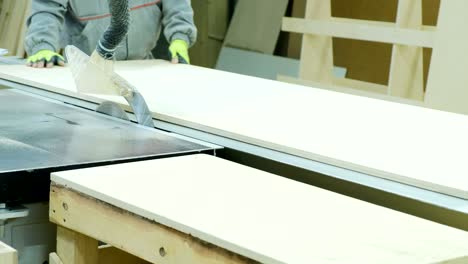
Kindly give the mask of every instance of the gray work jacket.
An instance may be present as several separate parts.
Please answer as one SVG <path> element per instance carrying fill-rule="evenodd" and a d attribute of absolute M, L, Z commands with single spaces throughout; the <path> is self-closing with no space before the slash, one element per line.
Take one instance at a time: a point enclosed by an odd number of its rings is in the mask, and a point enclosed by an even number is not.
<path fill-rule="evenodd" d="M 74 45 L 89 55 L 95 48 L 99 39 L 110 23 L 110 17 L 108 5 L 108 0 L 32 0 L 32 12 L 27 22 L 28 28 L 25 44 L 27 55 L 32 55 L 41 50 L 46 49 L 57 51 L 67 45 Z M 116 59 L 120 60 L 133 59 L 146 59 L 152 57 L 151 52 L 156 46 L 162 27 L 164 36 L 170 42 L 176 39 L 185 40 L 191 47 L 196 40 L 197 31 L 193 21 L 193 11 L 189 0 L 129 0 L 131 22 L 128 34 L 116 51 Z"/>

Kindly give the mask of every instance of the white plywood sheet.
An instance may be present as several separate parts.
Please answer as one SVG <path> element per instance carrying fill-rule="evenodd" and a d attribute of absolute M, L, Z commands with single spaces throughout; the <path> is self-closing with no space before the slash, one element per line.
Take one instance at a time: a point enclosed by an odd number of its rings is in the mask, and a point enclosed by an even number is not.
<path fill-rule="evenodd" d="M 261 146 L 385 178 L 468 199 L 468 124 L 467 116 L 318 89 L 273 81 L 186 65 L 174 65 L 161 61 L 135 61 L 117 63 L 117 72 L 138 88 L 145 98 L 155 116 L 160 119 Z M 91 100 L 102 100 L 95 97 L 76 94 L 72 78 L 67 68 L 36 69 L 17 66 L 0 66 L 0 77 Z M 105 99 L 125 101 L 114 96 Z"/>
<path fill-rule="evenodd" d="M 273 80 L 277 80 L 278 75 L 292 76 L 297 78 L 299 74 L 299 60 L 256 52 L 227 47 L 223 47 L 219 56 L 216 69 L 250 76 L 263 78 Z M 333 73 L 335 77 L 342 78 L 346 77 L 346 69 L 344 68 L 335 66 Z"/>
<path fill-rule="evenodd" d="M 53 173 L 52 181 L 170 227 L 263 263 L 434 263 L 468 255 L 468 233 L 327 191 L 214 157 L 200 154 L 188 156 Z"/>
<path fill-rule="evenodd" d="M 233 47 L 270 54 L 274 52 L 281 29 L 281 23 L 282 19 L 285 14 L 288 4 L 288 0 L 237 0 L 235 10 L 225 37 L 224 46 L 228 46 Z"/>
<path fill-rule="evenodd" d="M 299 71 L 299 60 L 270 55 L 257 52 L 247 51 L 239 49 L 227 47 L 223 47 L 220 52 L 217 64 L 216 69 L 240 74 L 263 78 L 272 80 L 276 80 L 278 74 L 289 76 L 298 77 Z"/>

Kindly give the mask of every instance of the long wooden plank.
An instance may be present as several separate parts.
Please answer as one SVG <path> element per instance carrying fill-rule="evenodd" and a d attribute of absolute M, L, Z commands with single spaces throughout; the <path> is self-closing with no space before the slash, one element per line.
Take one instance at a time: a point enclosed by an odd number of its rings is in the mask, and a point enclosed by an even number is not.
<path fill-rule="evenodd" d="M 291 32 L 311 34 L 321 35 L 370 41 L 415 46 L 432 48 L 434 44 L 434 32 L 428 31 L 409 29 L 404 29 L 393 27 L 387 27 L 388 23 L 370 22 L 362 20 L 339 18 L 333 18 L 328 21 L 322 20 L 316 20 L 284 17 L 282 30 Z"/>
<path fill-rule="evenodd" d="M 215 1 L 207 0 L 192 0 L 191 4 L 194 11 L 194 21 L 198 31 L 197 37 L 197 41 L 193 47 L 189 50 L 190 54 L 191 63 L 195 65 L 212 68 L 216 65 L 217 58 L 222 47 L 224 39 L 228 27 L 229 9 L 229 5 L 228 0 L 219 0 Z"/>
<path fill-rule="evenodd" d="M 224 44 L 225 46 L 232 47 L 269 54 L 273 54 L 281 28 L 281 22 L 282 18 L 285 14 L 288 3 L 288 0 L 237 0 L 236 8 L 227 33 Z"/>
<path fill-rule="evenodd" d="M 423 59 L 423 48 L 414 46 L 398 45 L 393 46 L 390 74 L 389 79 L 389 94 L 395 96 L 422 101 L 424 100 Z M 422 26 L 422 13 L 422 0 L 403 0 L 399 2 L 397 18 L 397 26 L 401 28 L 405 28 L 420 29 Z"/>
<path fill-rule="evenodd" d="M 468 156 L 468 117 L 460 115 L 413 106 L 378 100 L 251 77 L 187 65 L 174 65 L 161 61 L 117 62 L 117 72 L 138 88 L 145 98 L 156 118 L 272 149 L 389 179 L 468 199 L 468 167 L 464 158 Z M 78 95 L 68 68 L 34 69 L 19 65 L 0 65 L 0 78 L 7 79 L 93 101 L 107 99 L 125 102 L 122 98 Z"/>
<path fill-rule="evenodd" d="M 25 56 L 25 45 L 24 43 L 27 31 L 27 20 L 30 15 L 31 12 L 32 0 L 26 0 L 23 17 L 22 20 L 18 37 L 17 47 L 15 52 L 17 56 L 21 57 L 21 58 Z"/>
<path fill-rule="evenodd" d="M 301 57 L 299 77 L 305 80 L 309 80 L 328 84 L 332 83 L 333 77 L 333 51 L 332 38 L 328 36 L 305 34 L 302 40 Z M 305 15 L 305 19 L 321 19 L 325 20 L 331 17 L 331 0 L 309 0 L 306 2 Z"/>
<path fill-rule="evenodd" d="M 92 225 L 97 234 L 104 235 L 112 241 L 112 234 L 101 231 L 107 227 L 93 224 L 94 220 L 101 224 L 100 213 L 94 218 L 82 213 L 77 204 L 86 202 L 74 195 L 63 201 L 57 192 L 66 192 L 66 188 L 98 200 L 96 204 L 106 203 L 123 210 L 120 215 L 103 217 L 115 222 L 119 229 L 127 222 L 119 222 L 127 217 L 129 212 L 222 248 L 262 263 L 433 263 L 466 256 L 468 252 L 468 233 L 327 191 L 208 155 L 192 155 L 179 157 L 54 173 L 52 177 L 53 184 L 66 187 L 61 189 L 53 187 L 53 208 L 62 211 L 63 204 L 67 204 L 68 212 L 59 213 L 66 221 L 52 215 L 60 223 L 79 230 L 88 219 L 87 230 L 92 235 Z M 135 251 L 142 252 L 137 246 L 153 245 L 154 249 L 146 253 L 154 261 L 158 260 L 157 249 L 162 247 L 167 251 L 167 258 L 174 258 L 183 251 L 167 242 L 158 243 L 141 239 L 149 236 L 139 236 L 133 240 Z M 135 229 L 137 225 L 128 225 L 130 230 L 115 230 L 115 233 L 125 233 Z M 152 228 L 146 227 L 146 233 L 153 233 Z M 89 207 L 87 202 L 83 207 Z"/>
<path fill-rule="evenodd" d="M 29 9 L 31 4 L 31 0 L 18 0 L 14 1 L 5 1 L 2 6 L 2 12 L 0 15 L 0 48 L 4 48 L 9 50 L 11 55 L 24 55 L 17 52 L 21 53 L 22 49 L 24 36 L 22 35 L 25 33 L 24 28 L 26 19 L 25 17 L 26 13 L 29 13 Z"/>
<path fill-rule="evenodd" d="M 99 246 L 98 251 L 98 264 L 114 264 L 116 263 L 121 264 L 150 264 L 150 263 L 116 248 L 108 245 L 102 245 L 104 246 Z M 59 256 L 55 252 L 49 254 L 49 264 L 63 264 L 63 263 Z M 80 211 L 81 214 L 86 212 Z M 107 229 L 110 226 L 106 225 L 106 226 Z M 88 200 L 84 203 L 89 202 Z"/>

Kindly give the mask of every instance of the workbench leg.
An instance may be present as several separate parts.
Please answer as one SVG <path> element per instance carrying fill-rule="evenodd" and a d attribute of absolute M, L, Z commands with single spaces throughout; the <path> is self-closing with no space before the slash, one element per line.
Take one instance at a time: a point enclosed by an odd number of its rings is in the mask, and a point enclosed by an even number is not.
<path fill-rule="evenodd" d="M 94 239 L 68 229 L 58 226 L 57 231 L 57 254 L 63 264 L 98 264 L 98 241 Z"/>

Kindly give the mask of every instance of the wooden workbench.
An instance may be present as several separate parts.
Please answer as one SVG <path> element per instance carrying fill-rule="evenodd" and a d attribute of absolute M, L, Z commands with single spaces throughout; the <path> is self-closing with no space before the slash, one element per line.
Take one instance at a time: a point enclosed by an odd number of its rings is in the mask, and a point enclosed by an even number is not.
<path fill-rule="evenodd" d="M 468 117 L 424 108 L 272 81 L 186 65 L 174 65 L 161 61 L 134 61 L 117 63 L 117 71 L 140 90 L 148 103 L 155 118 L 271 149 L 388 179 L 443 193 L 468 199 L 468 166 L 466 162 L 468 155 Z M 40 69 L 27 68 L 21 65 L 9 66 L 0 66 L 0 78 L 14 81 L 97 102 L 107 99 L 123 103 L 123 98 L 78 94 L 68 68 Z"/>
<path fill-rule="evenodd" d="M 66 264 L 83 263 L 92 264 L 97 263 L 97 239 L 153 263 L 372 263 L 456 263 L 468 260 L 468 233 L 327 191 L 204 154 L 187 156 L 107 166 L 53 173 L 50 197 L 50 220 L 59 225 L 57 252 L 59 258 Z"/>

